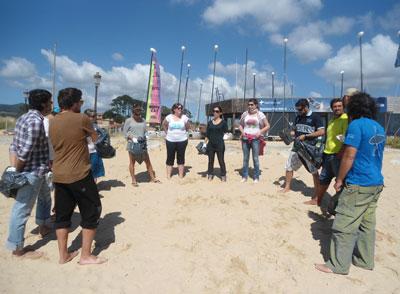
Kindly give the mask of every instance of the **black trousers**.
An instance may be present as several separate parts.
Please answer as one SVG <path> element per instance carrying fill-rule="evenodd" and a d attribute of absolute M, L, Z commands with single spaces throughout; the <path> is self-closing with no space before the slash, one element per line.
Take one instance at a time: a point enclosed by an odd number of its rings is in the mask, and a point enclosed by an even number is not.
<path fill-rule="evenodd" d="M 224 146 L 217 146 L 220 148 L 215 148 L 212 146 L 207 146 L 208 159 L 208 175 L 213 175 L 214 171 L 214 164 L 215 154 L 217 154 L 217 156 L 221 171 L 221 176 L 226 176 L 226 167 L 224 159 L 224 154 L 225 150 Z"/>
<path fill-rule="evenodd" d="M 184 165 L 185 161 L 185 152 L 188 142 L 188 140 L 180 142 L 171 142 L 167 140 L 166 139 L 167 156 L 166 165 L 170 166 L 174 166 L 175 156 L 176 153 L 177 163 L 179 165 Z"/>

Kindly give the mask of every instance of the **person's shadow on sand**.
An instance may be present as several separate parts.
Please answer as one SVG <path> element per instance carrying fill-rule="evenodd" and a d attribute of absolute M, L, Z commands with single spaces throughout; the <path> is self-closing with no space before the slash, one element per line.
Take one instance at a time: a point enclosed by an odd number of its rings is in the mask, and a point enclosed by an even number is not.
<path fill-rule="evenodd" d="M 190 173 L 190 169 L 192 169 L 192 166 L 184 166 L 184 173 L 185 175 L 189 173 Z M 178 169 L 177 167 L 173 167 L 171 176 L 179 175 L 178 174 Z"/>
<path fill-rule="evenodd" d="M 312 211 L 308 211 L 308 216 L 314 221 L 311 225 L 310 229 L 314 240 L 318 240 L 320 243 L 320 252 L 326 262 L 329 258 L 330 243 L 333 220 L 327 219 L 321 215 L 318 214 Z"/>
<path fill-rule="evenodd" d="M 94 255 L 99 255 L 102 251 L 107 249 L 111 244 L 115 242 L 115 227 L 126 220 L 120 216 L 122 212 L 113 212 L 105 215 L 100 219 L 98 228 L 97 229 L 95 239 L 95 247 L 92 253 Z M 76 238 L 72 242 L 69 248 L 69 252 L 75 251 L 81 248 L 82 240 L 82 233 L 80 232 Z"/>
<path fill-rule="evenodd" d="M 254 169 L 253 167 L 249 167 L 248 172 L 248 174 L 249 178 L 253 178 L 254 176 Z M 238 168 L 234 170 L 237 174 L 238 173 L 241 177 L 243 177 L 242 168 Z M 260 166 L 260 176 L 261 176 L 263 172 Z"/>
<path fill-rule="evenodd" d="M 314 194 L 314 189 L 313 187 L 309 187 L 301 180 L 299 180 L 295 178 L 293 178 L 291 184 L 291 190 L 295 192 L 301 192 L 303 196 L 312 197 Z M 283 190 L 284 186 L 285 176 L 281 176 L 279 179 L 273 182 L 274 185 L 280 185 L 280 186 Z M 280 184 L 280 182 L 283 182 L 283 184 Z"/>
<path fill-rule="evenodd" d="M 112 180 L 100 181 L 97 185 L 99 191 L 109 191 L 112 189 L 110 188 L 119 187 L 124 187 L 126 186 L 122 181 L 113 179 L 115 180 Z"/>

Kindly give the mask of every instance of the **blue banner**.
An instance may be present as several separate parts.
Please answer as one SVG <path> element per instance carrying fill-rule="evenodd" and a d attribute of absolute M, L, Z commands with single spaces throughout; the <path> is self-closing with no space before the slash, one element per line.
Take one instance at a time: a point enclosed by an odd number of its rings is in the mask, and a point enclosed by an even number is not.
<path fill-rule="evenodd" d="M 258 99 L 260 111 L 265 112 L 296 112 L 295 103 L 301 98 L 285 98 L 287 99 L 279 98 L 261 98 Z M 331 98 L 307 98 L 308 102 L 309 100 L 310 109 L 315 112 L 322 112 L 324 113 L 331 112 L 330 104 Z M 379 112 L 387 112 L 387 97 L 378 97 L 380 98 L 375 98 Z"/>

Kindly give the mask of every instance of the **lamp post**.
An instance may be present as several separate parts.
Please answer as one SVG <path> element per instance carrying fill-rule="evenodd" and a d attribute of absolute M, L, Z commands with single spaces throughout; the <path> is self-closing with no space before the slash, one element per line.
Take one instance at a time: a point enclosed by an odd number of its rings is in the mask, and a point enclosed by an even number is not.
<path fill-rule="evenodd" d="M 27 112 L 29 107 L 28 105 L 29 91 L 30 90 L 26 90 L 23 92 L 24 98 L 24 112 Z"/>
<path fill-rule="evenodd" d="M 274 98 L 274 82 L 275 72 L 272 72 L 271 75 L 272 82 L 271 93 L 271 98 Z"/>
<path fill-rule="evenodd" d="M 342 99 L 343 95 L 343 90 L 344 76 L 344 71 L 342 70 L 340 71 L 341 79 L 341 90 L 340 94 L 341 92 L 340 96 Z"/>
<path fill-rule="evenodd" d="M 189 64 L 187 64 L 187 73 L 186 78 L 185 91 L 183 105 L 183 111 L 185 111 L 186 103 L 187 93 L 188 85 L 190 70 L 191 65 Z"/>
<path fill-rule="evenodd" d="M 97 122 L 97 104 L 98 92 L 98 88 L 100 84 L 101 78 L 101 74 L 100 76 L 99 72 L 96 72 L 95 76 L 94 74 L 95 88 L 95 94 L 94 107 L 95 123 Z"/>
<path fill-rule="evenodd" d="M 284 124 L 284 128 L 286 128 L 286 116 L 285 112 L 286 102 L 286 85 L 287 75 L 286 70 L 287 66 L 287 62 L 286 58 L 287 54 L 287 46 L 288 38 L 284 38 L 283 40 L 284 44 L 284 58 L 283 69 L 284 73 L 283 80 L 284 78 L 283 93 L 283 112 Z"/>
<path fill-rule="evenodd" d="M 360 89 L 362 93 L 363 91 L 363 68 L 362 51 L 362 38 L 364 34 L 363 30 L 358 33 L 359 41 L 360 59 Z"/>
<path fill-rule="evenodd" d="M 185 46 L 181 46 L 181 58 L 180 75 L 179 81 L 178 96 L 178 104 L 180 101 L 180 96 L 181 84 L 181 80 L 183 67 L 184 55 L 186 48 Z"/>
<path fill-rule="evenodd" d="M 214 46 L 214 59 L 213 72 L 212 85 L 211 92 L 211 96 L 210 107 L 212 107 L 213 102 L 214 86 L 215 78 L 216 62 L 217 54 L 219 46 L 217 44 L 215 45 Z M 207 117 L 209 112 L 210 112 L 208 108 L 208 110 Z"/>
<path fill-rule="evenodd" d="M 256 98 L 256 73 L 253 73 L 253 98 Z"/>

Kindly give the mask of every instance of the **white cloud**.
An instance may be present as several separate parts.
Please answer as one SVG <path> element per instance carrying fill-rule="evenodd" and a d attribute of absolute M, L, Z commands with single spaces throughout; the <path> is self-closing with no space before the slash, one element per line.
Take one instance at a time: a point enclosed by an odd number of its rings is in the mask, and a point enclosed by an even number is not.
<path fill-rule="evenodd" d="M 371 91 L 387 89 L 397 83 L 400 77 L 400 71 L 395 69 L 394 65 L 397 49 L 397 44 L 388 36 L 378 34 L 369 42 L 363 43 L 363 64 L 364 86 L 366 91 Z M 335 56 L 328 59 L 317 73 L 331 83 L 340 81 L 340 71 L 344 70 L 344 87 L 359 87 L 360 83 L 360 72 L 359 46 L 346 45 L 339 50 Z"/>
<path fill-rule="evenodd" d="M 120 53 L 116 52 L 112 54 L 112 59 L 116 61 L 120 61 L 124 60 L 124 56 Z"/>
<path fill-rule="evenodd" d="M 313 91 L 312 90 L 309 94 L 310 97 L 315 98 L 321 98 L 322 96 L 322 94 L 318 92 Z"/>
<path fill-rule="evenodd" d="M 396 32 L 400 27 L 400 4 L 396 3 L 393 7 L 393 8 L 388 11 L 385 15 L 378 18 L 378 23 L 386 30 L 392 30 Z"/>
<path fill-rule="evenodd" d="M 283 26 L 289 24 L 294 24 L 299 23 L 305 19 L 310 15 L 318 11 L 322 8 L 322 4 L 321 0 L 282 0 L 278 1 L 274 0 L 249 0 L 245 1 L 239 0 L 215 0 L 212 5 L 207 8 L 206 9 L 203 14 L 203 19 L 208 23 L 214 25 L 219 25 L 227 23 L 237 22 L 247 18 L 253 18 L 261 25 L 262 29 L 268 32 L 276 32 Z"/>
<path fill-rule="evenodd" d="M 17 57 L 13 57 L 11 58 L 2 62 L 5 64 L 4 67 L 0 69 L 0 76 L 7 78 L 11 78 L 14 79 L 19 78 L 23 79 L 35 77 L 36 73 L 35 65 L 26 59 L 25 58 Z"/>
<path fill-rule="evenodd" d="M 337 17 L 329 21 L 321 21 L 313 22 L 297 27 L 287 36 L 289 40 L 287 44 L 287 48 L 296 55 L 296 56 L 302 63 L 306 63 L 326 58 L 332 53 L 332 46 L 324 40 L 324 36 L 335 35 L 342 35 L 347 33 L 351 30 L 355 23 L 355 21 L 349 18 L 343 17 Z M 270 37 L 270 41 L 278 45 L 282 46 L 284 37 L 280 34 L 272 34 Z"/>

